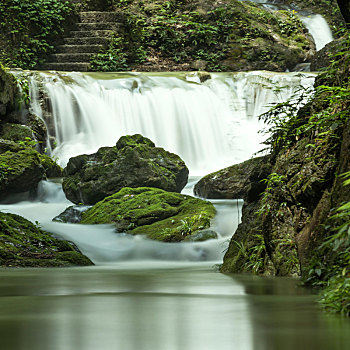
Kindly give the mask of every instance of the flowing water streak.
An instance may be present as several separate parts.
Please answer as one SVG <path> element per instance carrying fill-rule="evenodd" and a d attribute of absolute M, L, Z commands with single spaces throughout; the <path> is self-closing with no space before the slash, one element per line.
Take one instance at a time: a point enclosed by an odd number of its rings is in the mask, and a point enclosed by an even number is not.
<path fill-rule="evenodd" d="M 325 45 L 334 40 L 331 30 L 323 16 L 319 14 L 313 14 L 309 15 L 299 15 L 302 21 L 309 31 L 311 35 L 314 39 L 316 46 L 316 51 L 321 50 Z"/>
<path fill-rule="evenodd" d="M 290 73 L 280 74 L 267 72 L 229 73 L 212 73 L 209 79 L 202 83 L 197 75 L 193 73 L 148 74 L 136 73 L 100 73 L 96 74 L 70 73 L 59 73 L 55 74 L 36 72 L 31 80 L 30 89 L 32 96 L 39 96 L 37 89 L 41 86 L 44 94 L 50 102 L 48 111 L 42 110 L 37 101 L 33 100 L 32 108 L 35 113 L 44 118 L 49 127 L 51 136 L 55 136 L 57 145 L 53 152 L 63 166 L 68 162 L 69 158 L 76 155 L 96 152 L 99 147 L 114 145 L 121 135 L 139 133 L 151 139 L 159 146 L 180 155 L 188 166 L 192 175 L 201 175 L 246 160 L 259 150 L 264 137 L 256 132 L 264 126 L 258 120 L 258 115 L 266 111 L 271 104 L 284 101 L 296 93 L 299 86 L 312 87 L 315 75 Z M 52 120 L 45 116 L 52 115 Z M 39 85 L 35 80 L 41 81 Z"/>

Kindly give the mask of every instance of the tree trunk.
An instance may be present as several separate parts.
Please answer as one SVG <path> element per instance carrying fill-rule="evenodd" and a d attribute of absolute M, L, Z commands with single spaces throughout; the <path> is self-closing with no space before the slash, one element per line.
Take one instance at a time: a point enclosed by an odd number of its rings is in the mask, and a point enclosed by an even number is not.
<path fill-rule="evenodd" d="M 347 28 L 350 28 L 350 1 L 348 0 L 337 0 L 338 5 L 340 9 L 342 15 L 346 23 Z"/>

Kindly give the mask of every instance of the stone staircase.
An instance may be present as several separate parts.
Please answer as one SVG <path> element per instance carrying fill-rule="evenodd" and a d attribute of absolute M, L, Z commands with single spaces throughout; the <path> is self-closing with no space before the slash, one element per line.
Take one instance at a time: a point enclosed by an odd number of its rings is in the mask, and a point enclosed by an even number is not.
<path fill-rule="evenodd" d="M 46 63 L 39 67 L 43 70 L 74 71 L 88 71 L 91 57 L 98 52 L 102 48 L 109 43 L 110 39 L 112 33 L 120 33 L 122 29 L 123 15 L 119 12 L 105 12 L 89 11 L 89 12 L 79 12 L 79 22 L 75 24 L 75 30 L 70 31 L 69 36 L 63 39 L 63 44 L 56 47 L 56 53 L 49 56 Z"/>

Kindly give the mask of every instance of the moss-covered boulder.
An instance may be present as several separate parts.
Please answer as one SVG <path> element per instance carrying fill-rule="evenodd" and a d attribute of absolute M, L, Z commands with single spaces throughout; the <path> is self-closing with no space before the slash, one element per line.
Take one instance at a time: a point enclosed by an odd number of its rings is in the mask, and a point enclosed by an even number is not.
<path fill-rule="evenodd" d="M 257 157 L 246 161 L 223 169 L 207 175 L 200 179 L 194 188 L 194 194 L 200 197 L 214 199 L 234 199 L 247 198 L 247 196 L 256 197 L 264 190 L 264 185 L 260 180 L 267 176 L 271 170 L 271 166 L 267 157 Z"/>
<path fill-rule="evenodd" d="M 1 200 L 6 200 L 6 197 L 15 194 L 31 191 L 35 191 L 39 182 L 47 177 L 56 177 L 61 175 L 62 170 L 49 156 L 40 154 L 35 150 L 29 147 L 21 148 L 17 151 L 7 151 L 0 154 L 0 186 Z M 11 142 L 9 146 L 14 146 Z"/>
<path fill-rule="evenodd" d="M 104 199 L 83 213 L 83 218 L 81 223 L 90 224 L 102 224 L 111 223 L 115 224 L 118 232 L 124 232 L 135 235 L 144 235 L 152 239 L 169 242 L 176 242 L 184 240 L 187 237 L 196 234 L 210 226 L 210 220 L 215 216 L 215 208 L 210 202 L 189 196 L 154 188 L 141 187 L 143 188 L 124 188 L 117 193 Z M 211 234 L 210 238 L 214 238 Z"/>
<path fill-rule="evenodd" d="M 1 138 L 12 141 L 18 141 L 33 140 L 33 133 L 30 127 L 23 125 L 10 123 L 6 123 L 2 125 L 1 124 L 0 136 Z"/>
<path fill-rule="evenodd" d="M 122 136 L 114 147 L 104 147 L 99 149 L 96 154 L 88 155 L 81 155 L 70 159 L 67 166 L 64 171 L 63 189 L 68 199 L 77 204 L 81 203 L 86 204 L 94 204 L 106 197 L 111 195 L 117 192 L 124 187 L 143 187 L 143 186 L 160 188 L 168 191 L 179 192 L 183 189 L 187 182 L 188 176 L 188 170 L 185 164 L 180 157 L 172 153 L 166 151 L 162 148 L 156 147 L 152 141 L 138 134 L 130 136 Z"/>
<path fill-rule="evenodd" d="M 0 138 L 0 154 L 4 153 L 8 151 L 15 152 L 17 152 L 23 149 L 18 143 L 14 142 L 9 140 L 3 139 Z"/>
<path fill-rule="evenodd" d="M 13 267 L 17 266 L 36 267 L 67 266 L 80 265 L 78 266 L 94 265 L 87 257 L 83 255 L 71 244 L 66 241 L 54 238 L 51 234 L 44 231 L 29 221 L 18 215 L 0 212 L 0 266 L 9 266 Z"/>
<path fill-rule="evenodd" d="M 12 152 L 8 151 L 0 155 L 0 191 L 2 199 L 12 194 L 30 191 L 36 189 L 37 185 L 43 179 L 45 171 L 41 164 L 39 154 L 33 149 L 28 148 L 18 151 L 20 152 Z"/>
<path fill-rule="evenodd" d="M 15 99 L 18 93 L 18 87 L 15 78 L 5 70 L 5 69 L 0 63 L 0 121 L 5 115 L 10 113 L 14 108 L 15 104 Z"/>

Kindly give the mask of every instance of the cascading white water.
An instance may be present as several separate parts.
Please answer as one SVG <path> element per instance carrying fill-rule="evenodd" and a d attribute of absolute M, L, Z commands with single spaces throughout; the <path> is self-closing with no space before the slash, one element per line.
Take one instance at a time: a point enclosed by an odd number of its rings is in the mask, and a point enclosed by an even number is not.
<path fill-rule="evenodd" d="M 300 15 L 301 20 L 308 29 L 310 33 L 314 39 L 316 47 L 316 51 L 321 50 L 325 45 L 334 40 L 331 30 L 323 16 L 319 14 L 315 14 L 306 16 Z"/>
<path fill-rule="evenodd" d="M 54 128 L 52 133 L 56 136 L 57 146 L 53 153 L 64 165 L 71 156 L 95 151 L 102 146 L 113 145 L 122 134 L 140 133 L 152 139 L 158 145 L 179 154 L 187 163 L 192 173 L 203 175 L 208 171 L 218 169 L 247 159 L 262 146 L 258 143 L 265 137 L 257 132 L 263 126 L 257 116 L 266 111 L 270 104 L 284 101 L 297 93 L 300 86 L 312 87 L 315 74 L 257 72 L 239 73 L 212 73 L 204 83 L 200 83 L 200 75 L 191 73 L 173 74 L 96 74 L 86 75 L 78 73 L 52 74 L 36 72 L 30 75 L 31 108 L 38 116 L 45 118 L 47 112 L 37 100 L 43 93 L 50 102 Z M 63 195 L 59 183 L 45 182 L 41 184 L 38 201 L 19 203 L 15 205 L 1 205 L 0 209 L 17 213 L 33 221 L 39 221 L 45 230 L 72 241 L 97 264 L 111 263 L 124 260 L 218 261 L 222 259 L 225 249 L 240 220 L 242 201 L 214 201 L 218 213 L 212 224 L 212 229 L 219 233 L 219 239 L 193 243 L 160 243 L 142 238 L 115 234 L 113 227 L 104 225 L 86 225 L 54 223 L 52 219 L 70 205 Z M 183 193 L 191 194 L 195 179 L 191 179 Z M 49 127 L 52 120 L 46 120 Z"/>
<path fill-rule="evenodd" d="M 188 166 L 192 175 L 202 175 L 247 159 L 260 149 L 263 136 L 257 133 L 262 126 L 257 117 L 268 109 L 270 104 L 285 101 L 296 93 L 300 86 L 311 87 L 315 77 L 311 74 L 279 74 L 268 72 L 251 72 L 247 73 L 219 73 L 211 74 L 211 78 L 202 83 L 197 75 L 171 74 L 165 76 L 150 74 L 97 74 L 67 73 L 61 76 L 41 73 L 36 77 L 50 101 L 57 145 L 52 154 L 58 158 L 59 163 L 64 166 L 71 156 L 96 152 L 99 147 L 114 145 L 121 135 L 139 133 L 154 141 L 157 145 L 181 156 Z M 32 96 L 37 96 L 38 84 L 32 78 L 30 88 Z M 34 112 L 40 116 L 45 115 L 38 103 L 32 105 Z"/>

